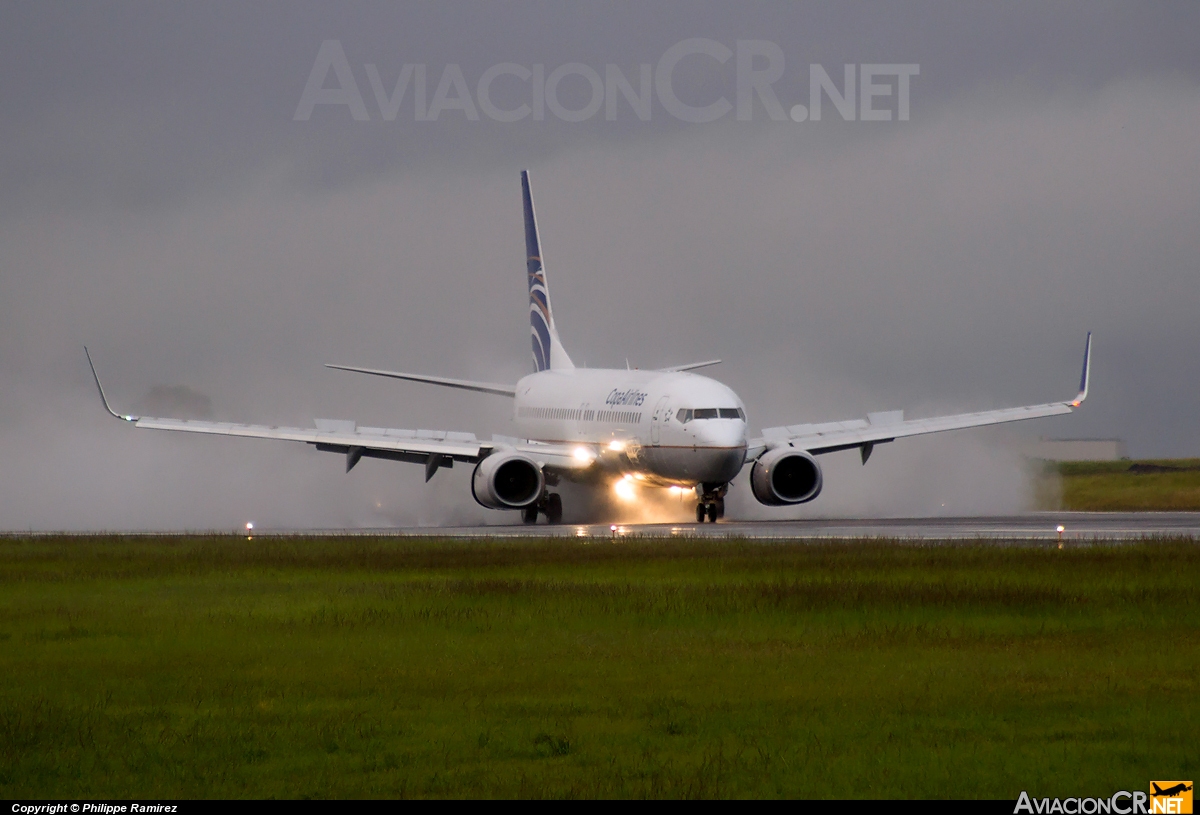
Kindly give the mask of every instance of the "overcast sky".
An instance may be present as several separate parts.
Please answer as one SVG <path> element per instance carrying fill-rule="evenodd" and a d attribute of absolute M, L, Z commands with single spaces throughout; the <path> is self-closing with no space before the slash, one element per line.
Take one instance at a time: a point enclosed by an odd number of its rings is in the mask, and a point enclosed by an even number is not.
<path fill-rule="evenodd" d="M 219 419 L 309 425 L 317 415 L 375 425 L 512 433 L 509 401 L 327 371 L 325 361 L 510 382 L 530 371 L 518 171 L 531 170 L 559 333 L 577 364 L 653 367 L 721 356 L 715 375 L 743 396 L 753 428 L 905 408 L 911 416 L 1069 398 L 1074 393 L 1085 332 L 1095 331 L 1094 386 L 1086 407 L 1071 417 L 882 446 L 864 469 L 852 453 L 826 457 L 826 495 L 801 509 L 762 511 L 739 486 L 731 506 L 744 516 L 1014 511 L 1029 506 L 1028 478 L 1014 445 L 1035 437 L 1121 437 L 1134 457 L 1200 456 L 1200 260 L 1200 6 L 1194 3 L 592 3 L 90 3 L 6 2 L 0 16 L 0 529 L 232 528 L 248 520 L 287 528 L 515 520 L 473 505 L 462 464 L 425 486 L 421 467 L 369 460 L 346 476 L 341 458 L 300 445 L 140 432 L 102 413 L 81 349 L 88 343 L 117 409 L 206 410 Z M 850 105 L 822 91 L 822 117 L 814 122 L 813 65 L 844 95 L 846 64 L 856 73 Z M 777 68 L 766 97 L 738 77 Z"/>

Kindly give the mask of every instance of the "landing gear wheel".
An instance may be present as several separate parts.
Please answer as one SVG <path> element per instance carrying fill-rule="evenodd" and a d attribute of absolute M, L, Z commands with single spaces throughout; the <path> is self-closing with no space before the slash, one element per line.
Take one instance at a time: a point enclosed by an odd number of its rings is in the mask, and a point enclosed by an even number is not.
<path fill-rule="evenodd" d="M 703 503 L 699 503 L 696 509 L 697 523 L 704 523 L 706 516 L 706 505 Z"/>
<path fill-rule="evenodd" d="M 716 519 L 723 519 L 725 512 L 725 503 L 723 498 L 718 498 L 714 505 L 716 508 Z"/>
<path fill-rule="evenodd" d="M 532 524 L 536 523 L 538 515 L 538 509 L 536 505 L 523 508 L 522 514 L 524 523 L 528 524 Z"/>
<path fill-rule="evenodd" d="M 561 521 L 563 512 L 562 501 L 560 495 L 556 493 L 551 493 L 548 497 L 544 512 L 550 524 L 557 524 Z"/>
<path fill-rule="evenodd" d="M 707 504 L 707 515 L 710 523 L 715 523 L 718 518 L 718 507 L 715 502 Z"/>

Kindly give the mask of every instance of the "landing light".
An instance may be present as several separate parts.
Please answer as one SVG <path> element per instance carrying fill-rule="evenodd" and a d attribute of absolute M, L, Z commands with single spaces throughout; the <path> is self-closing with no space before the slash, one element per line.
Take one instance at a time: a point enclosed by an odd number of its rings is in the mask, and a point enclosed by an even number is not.
<path fill-rule="evenodd" d="M 583 461 L 590 461 L 592 458 L 592 453 L 587 448 L 579 447 L 573 451 L 573 456 L 576 460 Z"/>
<path fill-rule="evenodd" d="M 620 451 L 624 449 L 625 445 L 623 441 L 618 440 L 614 440 L 609 443 L 608 448 L 613 451 Z"/>
<path fill-rule="evenodd" d="M 614 491 L 617 497 L 624 501 L 631 501 L 635 499 L 636 495 L 636 489 L 631 479 L 627 476 L 615 482 L 614 487 Z"/>

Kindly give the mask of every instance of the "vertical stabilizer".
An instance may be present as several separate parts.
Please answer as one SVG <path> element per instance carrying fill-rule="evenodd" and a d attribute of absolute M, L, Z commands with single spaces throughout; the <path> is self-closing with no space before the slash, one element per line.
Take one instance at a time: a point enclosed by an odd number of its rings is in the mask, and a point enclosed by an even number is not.
<path fill-rule="evenodd" d="M 575 367 L 561 344 L 554 322 L 545 274 L 530 185 L 528 171 L 521 171 L 522 185 L 528 280 L 533 357 L 536 372 L 551 369 L 571 369 Z"/>

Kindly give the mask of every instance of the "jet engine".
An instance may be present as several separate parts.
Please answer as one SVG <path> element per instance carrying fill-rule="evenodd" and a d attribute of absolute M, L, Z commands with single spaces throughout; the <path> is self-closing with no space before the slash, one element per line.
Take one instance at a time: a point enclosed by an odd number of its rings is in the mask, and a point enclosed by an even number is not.
<path fill-rule="evenodd" d="M 807 452 L 789 447 L 780 447 L 768 451 L 754 463 L 750 477 L 750 482 L 753 494 L 760 503 L 772 506 L 798 504 L 816 499 L 823 486 L 821 470 L 815 459 Z"/>
<path fill-rule="evenodd" d="M 484 507 L 495 509 L 517 509 L 529 506 L 537 502 L 541 496 L 545 485 L 544 477 L 539 466 L 529 458 L 514 452 L 505 453 L 501 452 L 486 457 L 475 468 L 472 478 L 472 494 L 476 501 Z"/>

